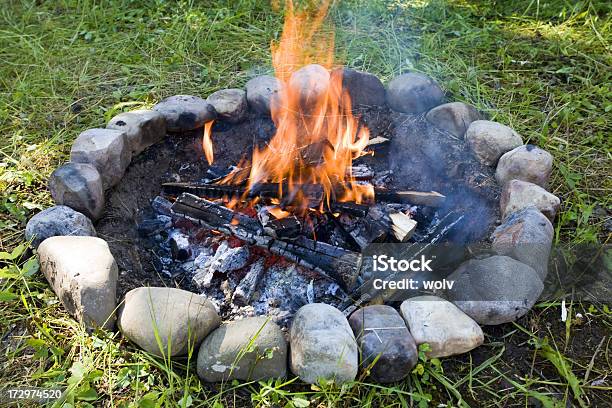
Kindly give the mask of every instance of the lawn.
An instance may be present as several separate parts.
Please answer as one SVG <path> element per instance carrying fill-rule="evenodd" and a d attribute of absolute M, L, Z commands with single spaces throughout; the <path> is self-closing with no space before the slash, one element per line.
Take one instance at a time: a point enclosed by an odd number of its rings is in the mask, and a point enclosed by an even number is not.
<path fill-rule="evenodd" d="M 264 0 L 163 1 L 93 0 L 5 1 L 0 10 L 0 385 L 69 386 L 69 406 L 273 406 L 436 406 L 441 402 L 453 406 L 612 406 L 611 313 L 607 304 L 565 298 L 570 315 L 565 323 L 560 321 L 561 300 L 542 304 L 515 323 L 487 329 L 485 345 L 468 354 L 440 361 L 423 361 L 407 382 L 390 386 L 367 384 L 367 379 L 338 388 L 332 385 L 306 386 L 295 380 L 207 385 L 198 381 L 193 360 L 164 361 L 143 353 L 113 333 L 86 334 L 62 309 L 23 243 L 23 230 L 29 217 L 52 204 L 45 182 L 53 169 L 66 161 L 72 140 L 86 128 L 103 127 L 117 112 L 150 106 L 166 96 L 182 93 L 205 96 L 222 87 L 241 87 L 252 76 L 271 71 L 269 42 L 280 35 L 283 14 Z M 340 63 L 377 74 L 385 83 L 398 74 L 413 69 L 435 77 L 452 99 L 471 103 L 494 119 L 515 128 L 527 141 L 549 150 L 556 158 L 550 190 L 562 199 L 562 211 L 554 223 L 557 243 L 567 245 L 610 243 L 611 230 L 612 56 L 610 52 L 611 4 L 605 1 L 565 1 L 345 0 L 334 5 L 330 18 L 336 25 L 336 55 Z"/>

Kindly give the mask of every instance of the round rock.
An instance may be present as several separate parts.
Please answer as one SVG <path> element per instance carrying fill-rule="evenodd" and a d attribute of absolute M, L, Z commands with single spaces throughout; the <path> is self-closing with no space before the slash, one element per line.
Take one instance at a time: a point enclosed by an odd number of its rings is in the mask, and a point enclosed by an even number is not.
<path fill-rule="evenodd" d="M 330 74 L 323 66 L 316 64 L 311 64 L 301 68 L 293 73 L 289 79 L 288 86 L 293 95 L 297 95 L 299 105 L 302 109 L 309 110 L 321 103 L 324 99 L 328 91 L 330 83 Z"/>
<path fill-rule="evenodd" d="M 162 140 L 166 133 L 166 124 L 165 117 L 159 112 L 152 110 L 136 110 L 134 111 L 121 113 L 113 118 L 107 125 L 107 128 L 124 131 L 126 133 L 127 141 L 133 155 L 138 155 L 148 147 Z"/>
<path fill-rule="evenodd" d="M 545 215 L 551 222 L 555 217 L 560 205 L 560 199 L 556 196 L 552 194 L 535 184 L 519 180 L 511 180 L 504 185 L 500 200 L 500 205 L 502 217 L 505 218 L 512 213 L 521 210 L 530 206 L 534 206 Z"/>
<path fill-rule="evenodd" d="M 102 180 L 103 188 L 107 189 L 118 183 L 121 179 L 131 159 L 131 150 L 127 144 L 126 133 L 122 131 L 111 129 L 90 129 L 81 133 L 72 145 L 70 156 L 72 162 L 92 164 L 100 174 Z"/>
<path fill-rule="evenodd" d="M 491 237 L 492 243 L 492 248 L 497 254 L 509 256 L 532 267 L 538 274 L 543 283 L 548 271 L 547 267 L 554 234 L 553 226 L 547 218 L 535 207 L 531 206 L 518 211 L 511 214 L 504 220 L 503 224 L 496 228 Z"/>
<path fill-rule="evenodd" d="M 217 114 L 218 118 L 231 123 L 238 123 L 244 119 L 248 110 L 248 106 L 246 96 L 246 92 L 240 89 L 224 89 L 213 93 L 206 99 L 214 108 Z"/>
<path fill-rule="evenodd" d="M 118 325 L 124 336 L 146 351 L 157 356 L 173 356 L 186 355 L 190 349 L 195 350 L 204 338 L 222 322 L 211 301 L 197 294 L 176 288 L 156 287 L 141 287 L 132 290 L 126 294 L 124 304 L 120 311 Z"/>
<path fill-rule="evenodd" d="M 165 98 L 152 108 L 163 115 L 166 121 L 167 130 L 171 132 L 181 132 L 193 130 L 203 127 L 205 123 L 215 119 L 216 115 L 214 108 L 205 100 L 199 97 L 190 95 L 176 95 Z"/>
<path fill-rule="evenodd" d="M 372 74 L 347 68 L 339 68 L 331 71 L 331 76 L 332 82 L 338 81 L 342 83 L 342 89 L 347 92 L 351 100 L 351 106 L 355 108 L 362 107 L 385 106 L 385 88 L 379 78 Z"/>
<path fill-rule="evenodd" d="M 415 342 L 407 328 L 404 321 L 398 312 L 390 306 L 380 305 L 372 305 L 358 310 L 350 316 L 349 323 L 353 331 L 360 349 L 361 363 L 361 368 L 367 368 L 377 359 L 375 364 L 370 370 L 370 376 L 375 382 L 386 383 L 399 381 L 408 376 L 418 360 L 418 354 Z"/>
<path fill-rule="evenodd" d="M 74 210 L 69 207 L 60 205 L 48 208 L 34 215 L 27 223 L 25 231 L 25 237 L 27 241 L 31 241 L 33 246 L 37 248 L 41 242 L 50 237 L 55 236 L 96 236 L 96 232 L 90 219 L 84 215 Z"/>
<path fill-rule="evenodd" d="M 443 103 L 444 95 L 438 84 L 432 79 L 424 74 L 416 73 L 407 73 L 394 78 L 388 85 L 386 96 L 387 102 L 392 109 L 396 111 L 408 113 L 421 113 Z"/>
<path fill-rule="evenodd" d="M 498 163 L 495 176 L 499 184 L 503 186 L 504 184 L 513 179 L 527 181 L 539 185 L 547 190 L 549 180 L 552 170 L 553 157 L 550 153 L 533 145 L 524 145 L 516 148 L 502 155 Z"/>
<path fill-rule="evenodd" d="M 485 325 L 497 325 L 513 321 L 527 313 L 536 302 L 543 290 L 543 284 L 535 270 L 529 266 L 506 256 L 493 256 L 488 258 L 469 260 L 458 267 L 446 280 L 454 281 L 453 289 L 448 293 L 449 298 L 464 312 L 478 323 Z"/>
<path fill-rule="evenodd" d="M 223 324 L 206 337 L 200 348 L 197 361 L 197 372 L 200 378 L 208 382 L 218 382 L 236 379 L 243 380 L 259 380 L 285 377 L 287 373 L 287 343 L 279 326 L 264 316 L 259 316 L 231 322 Z"/>
<path fill-rule="evenodd" d="M 509 127 L 496 122 L 485 120 L 476 120 L 469 125 L 465 135 L 466 142 L 478 160 L 482 163 L 489 166 L 495 165 L 503 154 L 522 145 L 522 139 L 519 134 Z"/>
<path fill-rule="evenodd" d="M 426 119 L 435 126 L 452 134 L 462 138 L 471 123 L 482 118 L 482 116 L 473 106 L 460 102 L 453 102 L 440 105 L 430 110 L 426 115 Z"/>
<path fill-rule="evenodd" d="M 118 268 L 106 242 L 100 238 L 79 236 L 54 236 L 43 241 L 38 248 L 38 254 L 41 270 L 67 311 L 80 322 L 90 329 L 99 328 L 113 329 L 115 323 L 116 291 Z"/>
<path fill-rule="evenodd" d="M 291 346 L 290 363 L 291 371 L 305 382 L 315 384 L 319 379 L 332 380 L 341 383 L 354 380 L 358 371 L 358 348 L 351 327 L 342 313 L 337 309 L 329 305 L 320 303 L 312 303 L 302 307 L 296 312 L 290 331 L 290 342 Z"/>
<path fill-rule="evenodd" d="M 51 175 L 48 182 L 48 187 L 53 198 L 56 204 L 68 206 L 84 214 L 92 219 L 96 220 L 102 216 L 105 200 L 102 179 L 98 171 L 93 165 L 85 163 L 75 163 L 69 162 L 56 169 Z"/>
<path fill-rule="evenodd" d="M 270 115 L 271 111 L 271 105 L 272 101 L 277 100 L 282 86 L 280 81 L 275 77 L 268 75 L 264 75 L 253 78 L 246 83 L 246 95 L 249 107 L 254 111 L 262 115 Z"/>
<path fill-rule="evenodd" d="M 465 353 L 482 344 L 484 340 L 484 336 L 482 330 L 478 324 L 453 304 L 441 298 L 434 296 L 419 296 L 404 301 L 400 307 L 401 313 L 417 345 L 428 343 L 431 348 L 427 355 L 431 357 L 442 357 Z"/>

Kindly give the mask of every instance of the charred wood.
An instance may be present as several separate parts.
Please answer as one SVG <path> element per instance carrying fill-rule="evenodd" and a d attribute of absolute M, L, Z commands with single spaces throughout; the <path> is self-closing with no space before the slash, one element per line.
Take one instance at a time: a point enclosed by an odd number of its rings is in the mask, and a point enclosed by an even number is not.
<path fill-rule="evenodd" d="M 178 197 L 172 208 L 174 214 L 183 216 L 210 229 L 219 231 L 225 234 L 235 236 L 251 244 L 267 249 L 273 253 L 284 257 L 300 265 L 313 270 L 335 281 L 345 290 L 351 290 L 354 286 L 361 267 L 361 254 L 325 243 L 316 241 L 303 237 L 299 237 L 291 241 L 287 241 L 267 235 L 259 221 L 222 206 L 185 192 Z"/>

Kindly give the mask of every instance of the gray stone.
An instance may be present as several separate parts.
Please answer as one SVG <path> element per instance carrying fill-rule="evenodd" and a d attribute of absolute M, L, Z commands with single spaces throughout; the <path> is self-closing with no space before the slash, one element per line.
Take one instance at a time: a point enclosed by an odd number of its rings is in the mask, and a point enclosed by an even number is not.
<path fill-rule="evenodd" d="M 241 121 L 245 118 L 248 111 L 248 106 L 245 91 L 240 89 L 225 89 L 212 93 L 206 100 L 212 105 L 217 113 L 218 118 L 233 123 L 237 123 Z"/>
<path fill-rule="evenodd" d="M 293 95 L 298 95 L 299 104 L 302 109 L 308 111 L 318 105 L 320 106 L 326 95 L 329 89 L 330 81 L 330 74 L 323 66 L 316 64 L 311 64 L 303 67 L 292 73 L 288 82 L 288 86 Z"/>
<path fill-rule="evenodd" d="M 448 293 L 449 298 L 464 312 L 478 323 L 486 325 L 495 325 L 513 321 L 527 313 L 535 303 L 543 290 L 543 284 L 535 270 L 529 266 L 506 256 L 494 256 L 483 259 L 473 259 L 463 263 L 446 279 L 454 282 L 453 288 Z"/>
<path fill-rule="evenodd" d="M 200 378 L 207 382 L 218 382 L 232 380 L 259 380 L 286 377 L 287 371 L 287 343 L 279 326 L 264 316 L 259 316 L 231 322 L 225 323 L 206 337 L 200 348 L 197 361 L 197 372 Z"/>
<path fill-rule="evenodd" d="M 428 343 L 431 349 L 427 354 L 431 357 L 442 357 L 465 353 L 482 344 L 484 340 L 484 336 L 482 330 L 478 324 L 453 304 L 441 298 L 434 296 L 419 296 L 404 301 L 400 307 L 401 313 L 417 345 Z"/>
<path fill-rule="evenodd" d="M 154 106 L 153 110 L 160 112 L 165 117 L 167 130 L 171 132 L 181 132 L 193 130 L 203 127 L 205 123 L 215 119 L 216 113 L 212 105 L 205 100 L 199 97 L 190 95 L 176 95 L 165 98 Z"/>
<path fill-rule="evenodd" d="M 482 115 L 473 106 L 460 102 L 453 102 L 440 105 L 430 110 L 426 115 L 426 119 L 435 126 L 452 134 L 458 137 L 462 137 L 472 122 L 476 121 L 482 118 Z"/>
<path fill-rule="evenodd" d="M 512 213 L 523 209 L 530 206 L 534 206 L 552 221 L 555 217 L 560 205 L 560 199 L 556 196 L 548 192 L 541 187 L 535 184 L 519 180 L 511 180 L 504 185 L 500 201 L 500 205 L 502 218 L 505 218 Z"/>
<path fill-rule="evenodd" d="M 427 76 L 419 73 L 406 73 L 395 78 L 388 84 L 386 96 L 387 102 L 392 109 L 396 111 L 408 113 L 421 113 L 443 103 L 444 95 L 438 84 L 434 80 Z"/>
<path fill-rule="evenodd" d="M 264 75 L 253 78 L 246 83 L 246 95 L 249 107 L 257 113 L 264 115 L 270 115 L 271 111 L 271 107 L 274 102 L 278 102 L 279 95 L 282 86 L 280 81 L 275 77 L 268 75 Z"/>
<path fill-rule="evenodd" d="M 355 108 L 362 107 L 384 106 L 386 102 L 385 95 L 386 92 L 383 83 L 374 75 L 368 73 L 346 68 L 340 68 L 332 71 L 331 75 L 333 83 L 337 75 L 341 75 L 342 87 L 349 94 L 351 101 L 351 106 Z"/>
<path fill-rule="evenodd" d="M 234 304 L 241 306 L 245 306 L 250 303 L 258 283 L 265 271 L 265 261 L 263 258 L 249 267 L 249 271 L 237 286 L 233 294 L 232 300 Z"/>
<path fill-rule="evenodd" d="M 417 364 L 418 354 L 416 344 L 399 313 L 390 306 L 380 305 L 371 305 L 358 310 L 350 316 L 349 323 L 356 337 L 360 350 L 362 368 L 367 368 L 378 358 L 370 371 L 370 376 L 374 381 L 385 383 L 400 381 L 409 375 L 412 368 Z"/>
<path fill-rule="evenodd" d="M 127 142 L 133 155 L 138 155 L 148 147 L 162 140 L 166 134 L 166 121 L 164 116 L 159 112 L 152 110 L 136 110 L 134 111 L 121 113 L 113 118 L 107 125 L 107 128 L 126 132 Z"/>
<path fill-rule="evenodd" d="M 81 133 L 72 145 L 70 159 L 72 162 L 83 163 L 88 163 L 94 166 L 100 174 L 102 180 L 103 188 L 107 189 L 113 186 L 119 182 L 131 160 L 131 152 L 126 140 L 126 133 L 122 131 L 111 129 L 90 129 Z"/>
<path fill-rule="evenodd" d="M 102 179 L 99 172 L 93 165 L 85 163 L 73 163 L 69 162 L 56 169 L 51 175 L 48 182 L 48 187 L 56 204 L 65 205 L 84 214 L 94 220 L 99 219 L 103 213 L 105 200 Z"/>
<path fill-rule="evenodd" d="M 36 214 L 28 221 L 25 231 L 25 237 L 27 241 L 31 241 L 34 248 L 38 247 L 42 241 L 53 236 L 96 236 L 96 232 L 90 219 L 84 215 L 66 206 L 55 206 L 46 209 Z"/>
<path fill-rule="evenodd" d="M 204 297 L 181 289 L 162 287 L 140 287 L 130 291 L 126 294 L 124 303 L 119 313 L 118 325 L 124 336 L 146 351 L 157 356 L 178 356 L 187 354 L 190 350 L 194 350 L 209 333 L 220 325 L 221 321 L 212 303 Z"/>
<path fill-rule="evenodd" d="M 358 348 L 351 328 L 343 314 L 337 309 L 329 305 L 320 303 L 313 303 L 301 307 L 295 314 L 290 332 L 290 342 L 291 346 L 290 363 L 291 371 L 305 382 L 313 384 L 322 378 L 326 380 L 335 380 L 338 384 L 354 380 L 358 371 Z"/>
<path fill-rule="evenodd" d="M 67 311 L 80 322 L 90 329 L 101 327 L 111 330 L 115 325 L 116 291 L 118 268 L 106 242 L 100 238 L 80 236 L 54 236 L 43 241 L 38 248 L 38 256 L 41 270 Z"/>
<path fill-rule="evenodd" d="M 514 179 L 526 181 L 536 184 L 547 189 L 549 180 L 552 170 L 553 157 L 550 153 L 533 145 L 524 145 L 516 148 L 502 155 L 498 163 L 495 176 L 498 182 L 502 186 L 509 181 Z"/>
<path fill-rule="evenodd" d="M 504 220 L 503 224 L 496 228 L 491 237 L 492 243 L 492 248 L 497 254 L 509 256 L 532 267 L 538 274 L 543 283 L 548 271 L 548 261 L 554 234 L 553 226 L 547 218 L 535 207 L 531 206 L 518 211 L 511 214 Z"/>
<path fill-rule="evenodd" d="M 470 124 L 465 135 L 466 142 L 478 160 L 482 163 L 489 166 L 495 165 L 503 154 L 522 145 L 522 139 L 519 134 L 509 127 L 496 122 L 485 120 L 476 120 Z"/>

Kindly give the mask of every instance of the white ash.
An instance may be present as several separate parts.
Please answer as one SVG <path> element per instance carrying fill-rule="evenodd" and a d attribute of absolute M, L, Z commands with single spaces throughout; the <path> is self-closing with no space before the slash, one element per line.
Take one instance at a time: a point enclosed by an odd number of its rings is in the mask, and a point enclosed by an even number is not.
<path fill-rule="evenodd" d="M 249 251 L 246 246 L 230 248 L 227 241 L 223 241 L 213 256 L 198 254 L 199 259 L 196 261 L 198 269 L 192 278 L 193 283 L 201 289 L 210 287 L 215 272 L 224 274 L 241 269 L 246 266 L 249 258 Z"/>
<path fill-rule="evenodd" d="M 270 315 L 279 325 L 285 325 L 287 322 L 300 307 L 308 303 L 308 287 L 311 280 L 313 287 L 313 297 L 316 301 L 335 305 L 343 294 L 336 290 L 338 297 L 327 294 L 330 285 L 335 284 L 327 280 L 312 278 L 312 273 L 307 274 L 300 268 L 291 264 L 286 266 L 274 265 L 268 269 L 259 285 L 259 295 L 252 303 L 257 315 Z"/>

